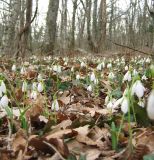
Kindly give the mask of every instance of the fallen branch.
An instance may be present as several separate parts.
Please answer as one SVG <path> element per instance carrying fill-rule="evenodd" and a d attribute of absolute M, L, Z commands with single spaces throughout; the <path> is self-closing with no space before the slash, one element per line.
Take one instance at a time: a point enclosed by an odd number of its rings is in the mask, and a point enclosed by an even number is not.
<path fill-rule="evenodd" d="M 127 48 L 140 53 L 151 56 L 154 55 L 152 53 L 150 54 L 146 52 L 133 48 L 129 46 L 120 44 L 112 41 L 111 39 L 107 39 L 107 40 L 116 45 L 124 48 Z"/>

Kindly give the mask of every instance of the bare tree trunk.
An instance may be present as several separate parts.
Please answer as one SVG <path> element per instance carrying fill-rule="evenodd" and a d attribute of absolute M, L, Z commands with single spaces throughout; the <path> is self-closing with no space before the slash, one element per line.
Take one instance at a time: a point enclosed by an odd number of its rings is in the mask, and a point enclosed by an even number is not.
<path fill-rule="evenodd" d="M 31 25 L 30 21 L 31 23 L 32 9 L 32 2 L 34 1 L 30 0 L 27 0 L 26 3 L 26 25 L 28 25 L 28 26 L 23 35 L 23 48 L 22 55 L 24 58 L 26 53 L 29 49 L 29 48 L 30 44 L 29 46 L 30 36 Z"/>
<path fill-rule="evenodd" d="M 61 41 L 60 39 L 61 43 L 62 47 L 61 46 L 62 50 L 65 49 L 66 49 L 66 45 L 67 41 L 66 43 L 67 37 L 67 0 L 62 0 L 62 5 L 61 20 L 60 35 L 60 37 Z"/>
<path fill-rule="evenodd" d="M 99 11 L 99 24 L 98 28 L 99 26 L 98 32 L 99 30 L 98 35 L 98 48 L 99 52 L 105 50 L 106 48 L 106 27 L 107 21 L 106 6 L 106 0 L 101 0 Z"/>
<path fill-rule="evenodd" d="M 50 0 L 49 3 L 47 15 L 46 21 L 47 31 L 48 42 L 49 42 L 47 46 L 48 50 L 51 54 L 53 54 L 55 47 L 56 39 L 57 23 L 58 10 L 59 6 L 59 0 Z"/>
<path fill-rule="evenodd" d="M 9 26 L 8 37 L 8 44 L 9 52 L 8 50 L 9 55 L 13 54 L 14 52 L 14 48 L 15 50 L 14 45 L 16 30 L 16 26 L 18 18 L 20 13 L 20 9 L 21 5 L 20 0 L 13 0 L 11 4 L 10 2 L 10 8 L 11 6 L 10 10 L 11 14 L 9 24 L 10 22 Z"/>
<path fill-rule="evenodd" d="M 26 51 L 28 48 L 28 38 L 30 34 L 30 30 L 31 24 L 34 20 L 37 14 L 37 12 L 38 6 L 36 5 L 36 9 L 34 14 L 33 18 L 31 18 L 32 16 L 32 8 L 33 0 L 27 0 L 26 3 L 26 20 L 24 25 L 24 2 L 23 0 L 21 4 L 22 9 L 22 13 L 20 19 L 20 29 L 18 33 L 17 34 L 16 41 L 15 45 L 16 43 L 16 48 L 15 57 L 18 58 L 20 56 L 24 58 L 26 53 Z M 36 2 L 36 3 L 37 5 L 38 4 L 38 0 Z"/>
<path fill-rule="evenodd" d="M 92 26 L 93 40 L 97 41 L 96 40 L 97 34 L 97 6 L 98 0 L 94 0 L 93 4 L 94 2 L 93 11 L 93 19 Z"/>
<path fill-rule="evenodd" d="M 92 51 L 97 53 L 98 52 L 97 48 L 96 43 L 94 43 L 92 39 L 91 28 L 91 13 L 92 1 L 90 0 L 86 0 L 86 7 L 87 21 L 87 38 L 90 49 Z"/>
<path fill-rule="evenodd" d="M 70 49 L 74 49 L 75 45 L 75 31 L 76 27 L 75 26 L 76 18 L 77 4 L 78 0 L 73 0 L 73 9 L 72 22 L 71 35 Z"/>

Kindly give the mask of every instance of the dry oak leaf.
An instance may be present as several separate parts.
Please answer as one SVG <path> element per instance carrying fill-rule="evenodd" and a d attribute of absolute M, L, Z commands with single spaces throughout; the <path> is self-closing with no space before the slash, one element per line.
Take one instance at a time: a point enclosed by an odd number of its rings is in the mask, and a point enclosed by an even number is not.
<path fill-rule="evenodd" d="M 72 125 L 72 121 L 68 119 L 61 122 L 61 123 L 57 125 L 52 127 L 54 130 L 59 130 L 64 129 L 64 130 L 68 127 Z"/>
<path fill-rule="evenodd" d="M 97 146 L 97 143 L 88 137 L 86 136 L 81 135 L 77 135 L 76 140 L 81 143 L 92 146 Z"/>
<path fill-rule="evenodd" d="M 77 135 L 77 132 L 71 129 L 66 129 L 64 130 L 56 131 L 52 131 L 48 133 L 49 134 L 45 137 L 48 141 L 49 140 L 52 138 L 58 138 L 69 137 L 73 137 Z"/>
<path fill-rule="evenodd" d="M 89 125 L 85 125 L 85 126 L 73 129 L 78 132 L 79 135 L 81 135 L 85 136 L 89 133 L 90 129 L 89 131 Z"/>
<path fill-rule="evenodd" d="M 25 131 L 21 129 L 19 129 L 17 133 L 16 133 L 12 143 L 12 148 L 15 153 L 20 151 L 20 150 L 24 151 L 27 143 Z"/>

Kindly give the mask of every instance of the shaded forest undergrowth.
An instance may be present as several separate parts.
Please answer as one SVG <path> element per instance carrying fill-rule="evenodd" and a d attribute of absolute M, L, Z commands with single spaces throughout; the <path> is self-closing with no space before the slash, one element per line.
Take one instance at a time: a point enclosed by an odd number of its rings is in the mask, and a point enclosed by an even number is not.
<path fill-rule="evenodd" d="M 76 57 L 72 58 L 64 57 L 40 57 L 33 56 L 29 60 L 16 62 L 11 59 L 1 58 L 0 63 L 0 160 L 18 159 L 29 160 L 37 159 L 46 160 L 48 159 L 57 160 L 61 159 L 74 160 L 78 159 L 83 160 L 93 160 L 104 159 L 108 160 L 121 159 L 137 160 L 154 158 L 154 134 L 153 129 L 154 109 L 151 110 L 150 101 L 154 104 L 150 98 L 154 99 L 153 87 L 154 79 L 154 68 L 150 57 L 135 56 L 133 57 L 110 57 L 106 58 L 100 57 Z"/>

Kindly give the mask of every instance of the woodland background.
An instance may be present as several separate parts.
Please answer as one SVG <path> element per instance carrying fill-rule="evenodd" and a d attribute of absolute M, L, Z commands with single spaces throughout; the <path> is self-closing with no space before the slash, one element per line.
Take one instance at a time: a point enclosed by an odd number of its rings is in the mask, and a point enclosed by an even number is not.
<path fill-rule="evenodd" d="M 50 0 L 48 1 L 44 0 L 44 3 L 49 3 L 47 12 L 45 16 L 45 23 L 38 22 L 38 18 L 41 11 L 40 0 L 0 0 L 0 52 L 8 55 L 18 57 L 20 56 L 24 57 L 33 54 L 43 54 L 45 53 L 49 55 L 57 54 L 70 53 L 76 51 L 87 53 L 96 53 L 115 52 L 120 51 L 124 52 L 124 47 L 123 46 L 148 53 L 153 53 L 154 47 L 154 0 L 131 0 L 127 1 L 123 0 L 102 0 Z M 68 6 L 68 2 L 72 6 L 72 10 L 70 14 L 70 9 Z M 119 3 L 124 6 L 124 8 L 119 7 Z M 123 45 L 119 47 L 117 44 Z M 130 50 L 131 52 L 135 50 Z"/>

